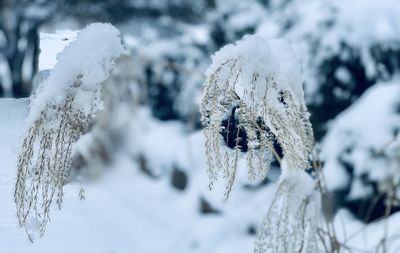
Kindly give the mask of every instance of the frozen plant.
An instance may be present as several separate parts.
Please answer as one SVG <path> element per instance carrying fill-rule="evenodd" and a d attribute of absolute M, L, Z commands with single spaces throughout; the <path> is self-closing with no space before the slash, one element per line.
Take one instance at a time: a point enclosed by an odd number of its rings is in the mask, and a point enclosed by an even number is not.
<path fill-rule="evenodd" d="M 119 32 L 112 24 L 91 24 L 81 31 L 75 41 L 71 42 L 57 58 L 57 65 L 51 70 L 48 78 L 40 85 L 38 94 L 32 99 L 28 121 L 29 129 L 22 145 L 22 149 L 18 159 L 17 170 L 17 178 L 14 196 L 20 226 L 24 226 L 31 241 L 36 232 L 43 234 L 47 223 L 50 219 L 49 214 L 51 206 L 54 201 L 61 208 L 63 197 L 63 187 L 69 174 L 71 166 L 71 153 L 75 144 L 95 114 L 102 106 L 101 96 L 102 84 L 108 77 L 115 60 L 124 52 Z"/>
<path fill-rule="evenodd" d="M 313 133 L 304 99 L 301 74 L 299 64 L 290 47 L 286 42 L 279 40 L 266 41 L 256 36 L 248 36 L 234 44 L 225 46 L 213 56 L 213 62 L 206 72 L 207 78 L 204 85 L 201 108 L 202 121 L 206 138 L 206 152 L 208 160 L 210 183 L 212 187 L 220 172 L 227 181 L 226 197 L 228 197 L 235 179 L 239 159 L 244 154 L 247 158 L 248 174 L 251 179 L 264 178 L 268 170 L 272 155 L 282 164 L 282 172 L 277 193 L 263 224 L 259 230 L 255 252 L 317 252 L 315 236 L 317 231 L 315 216 L 310 216 L 317 207 L 317 194 L 314 194 L 314 181 L 304 170 L 309 167 L 309 157 L 314 144 Z M 283 160 L 274 148 L 275 140 L 280 146 L 283 153 Z"/>

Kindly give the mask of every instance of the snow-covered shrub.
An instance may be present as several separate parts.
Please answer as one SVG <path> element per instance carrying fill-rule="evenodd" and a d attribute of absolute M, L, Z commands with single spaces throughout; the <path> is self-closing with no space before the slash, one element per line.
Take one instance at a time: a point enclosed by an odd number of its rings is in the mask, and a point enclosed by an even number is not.
<path fill-rule="evenodd" d="M 199 122 L 198 107 L 199 102 L 196 98 L 200 96 L 203 73 L 202 69 L 206 68 L 204 61 L 206 54 L 196 45 L 192 42 L 185 41 L 185 39 L 178 36 L 177 38 L 169 39 L 162 38 L 151 43 L 145 43 L 145 45 L 135 45 L 132 54 L 135 59 L 140 63 L 137 67 L 138 78 L 137 82 L 142 85 L 141 94 L 142 94 L 141 103 L 149 105 L 155 117 L 162 120 L 181 120 L 196 127 L 200 126 Z"/>
<path fill-rule="evenodd" d="M 241 38 L 245 35 L 254 33 L 258 25 L 264 17 L 266 13 L 265 9 L 257 0 L 237 1 L 216 0 L 216 8 L 209 14 L 210 26 L 210 37 L 216 49 L 218 49 L 226 44 L 231 43 Z"/>
<path fill-rule="evenodd" d="M 301 74 L 299 64 L 290 47 L 286 42 L 279 40 L 266 41 L 256 36 L 249 36 L 233 44 L 225 46 L 213 56 L 213 62 L 206 72 L 207 77 L 202 96 L 201 113 L 206 139 L 206 151 L 211 187 L 221 172 L 227 180 L 226 198 L 228 197 L 235 179 L 239 161 L 243 153 L 247 156 L 248 172 L 250 178 L 265 178 L 272 154 L 282 163 L 282 172 L 277 193 L 264 221 L 264 225 L 259 229 L 255 252 L 291 252 L 288 247 L 299 252 L 317 252 L 315 211 L 318 207 L 317 194 L 314 194 L 314 182 L 304 170 L 309 167 L 309 157 L 314 144 L 313 133 L 304 99 Z M 275 140 L 283 150 L 283 159 L 280 158 L 274 147 Z M 229 130 L 231 124 L 236 124 L 236 131 L 233 135 Z M 289 239 L 293 245 L 287 246 Z M 234 145 L 229 144 L 231 138 Z"/>
<path fill-rule="evenodd" d="M 328 133 L 322 143 L 322 157 L 325 162 L 324 172 L 326 176 L 328 190 L 337 192 L 339 196 L 337 204 L 349 207 L 355 215 L 366 221 L 370 221 L 385 215 L 388 196 L 394 195 L 395 199 L 400 199 L 399 182 L 400 169 L 399 164 L 399 142 L 400 138 L 398 133 L 400 128 L 400 87 L 398 79 L 390 82 L 380 83 L 371 88 L 354 104 L 335 119 L 328 128 Z M 400 210 L 398 205 L 392 208 L 392 212 Z"/>
<path fill-rule="evenodd" d="M 326 122 L 333 118 L 349 106 L 357 99 L 371 86 L 380 81 L 388 81 L 400 71 L 400 23 L 398 17 L 400 6 L 396 0 L 384 0 L 380 1 L 370 0 L 361 1 L 357 0 L 322 1 L 316 0 L 274 0 L 268 10 L 270 15 L 266 22 L 260 26 L 257 32 L 261 37 L 273 35 L 283 37 L 294 44 L 294 49 L 303 62 L 307 103 L 312 115 L 311 119 L 318 139 L 322 137 L 326 130 Z"/>
<path fill-rule="evenodd" d="M 93 24 L 88 26 L 80 32 L 76 40 L 70 43 L 58 57 L 57 65 L 51 70 L 50 75 L 41 86 L 42 90 L 32 99 L 28 121 L 29 129 L 26 137 L 23 142 L 22 149 L 18 159 L 17 171 L 18 171 L 14 197 L 17 208 L 17 214 L 20 225 L 25 227 L 31 239 L 37 229 L 42 235 L 45 230 L 48 221 L 51 204 L 55 201 L 60 209 L 63 199 L 63 187 L 69 174 L 71 166 L 71 155 L 74 145 L 88 125 L 89 122 L 102 105 L 101 96 L 102 84 L 107 78 L 116 58 L 124 52 L 121 42 L 119 31 L 109 24 Z"/>

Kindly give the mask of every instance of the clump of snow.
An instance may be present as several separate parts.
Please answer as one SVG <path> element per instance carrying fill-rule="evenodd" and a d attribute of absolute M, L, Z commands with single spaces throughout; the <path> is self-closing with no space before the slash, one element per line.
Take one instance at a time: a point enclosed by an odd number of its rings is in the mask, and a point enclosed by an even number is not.
<path fill-rule="evenodd" d="M 32 123 L 39 116 L 46 106 L 51 105 L 58 105 L 65 99 L 72 86 L 76 84 L 78 78 L 81 82 L 80 92 L 76 94 L 78 97 L 73 109 L 78 111 L 82 111 L 86 114 L 91 110 L 87 109 L 91 106 L 87 101 L 93 101 L 92 95 L 99 96 L 99 84 L 106 80 L 113 65 L 115 59 L 125 52 L 121 42 L 120 33 L 116 28 L 109 24 L 104 24 L 96 23 L 88 26 L 79 33 L 75 41 L 71 42 L 57 57 L 57 63 L 50 73 L 50 75 L 42 85 L 43 90 L 32 103 L 29 119 Z"/>
<path fill-rule="evenodd" d="M 233 58 L 237 58 L 243 76 L 238 82 L 237 93 L 242 96 L 243 91 L 251 89 L 250 85 L 252 84 L 253 73 L 257 73 L 262 81 L 271 78 L 279 85 L 286 89 L 293 91 L 298 101 L 304 101 L 303 94 L 301 68 L 298 60 L 290 46 L 285 40 L 279 39 L 273 39 L 267 41 L 256 35 L 251 36 L 246 36 L 241 40 L 234 44 L 230 44 L 225 46 L 212 56 L 212 63 L 205 73 L 208 76 L 215 72 L 224 63 Z M 265 82 L 260 82 L 256 88 L 255 96 L 263 97 L 265 93 Z"/>
<path fill-rule="evenodd" d="M 296 169 L 288 167 L 289 166 L 286 159 L 283 159 L 281 163 L 281 167 L 282 171 L 280 178 L 280 182 L 287 181 L 287 183 L 293 186 L 293 192 L 294 192 L 300 196 L 310 196 L 313 192 L 315 189 L 315 183 L 314 181 L 309 174 L 308 174 L 303 170 Z"/>

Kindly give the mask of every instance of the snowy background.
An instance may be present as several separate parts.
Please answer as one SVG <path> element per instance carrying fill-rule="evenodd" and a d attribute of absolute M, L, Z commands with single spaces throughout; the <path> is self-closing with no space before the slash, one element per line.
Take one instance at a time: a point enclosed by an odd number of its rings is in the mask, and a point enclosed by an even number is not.
<path fill-rule="evenodd" d="M 324 198 L 327 219 L 333 221 L 340 240 L 348 245 L 347 252 L 385 252 L 379 246 L 384 234 L 388 240 L 388 252 L 400 252 L 400 167 L 400 22 L 400 3 L 395 0 L 170 0 L 81 1 L 69 0 L 62 3 L 38 1 L 16 5 L 12 3 L 0 4 L 0 15 L 6 27 L 0 39 L 0 168 L 0 252 L 105 252 L 183 252 L 221 253 L 252 252 L 257 227 L 261 222 L 272 200 L 280 170 L 275 165 L 263 182 L 248 181 L 244 165 L 239 170 L 239 175 L 228 200 L 224 200 L 224 182 L 217 182 L 215 190 L 209 192 L 204 140 L 200 124 L 199 105 L 204 73 L 211 62 L 211 55 L 227 43 L 231 43 L 248 34 L 256 34 L 265 39 L 284 38 L 289 42 L 302 65 L 306 101 L 324 165 L 324 173 L 329 193 Z M 75 157 L 73 173 L 65 188 L 65 199 L 61 211 L 54 207 L 45 235 L 31 243 L 18 224 L 13 196 L 16 173 L 16 161 L 27 126 L 29 103 L 28 94 L 35 91 L 57 62 L 57 54 L 76 38 L 77 32 L 92 22 L 110 22 L 120 30 L 128 55 L 118 64 L 105 89 L 114 99 L 105 103 L 110 112 L 105 114 L 101 127 L 92 126 L 78 144 L 79 155 Z M 29 26 L 43 20 L 36 26 L 40 50 L 37 62 L 31 60 L 33 52 L 27 47 L 20 79 L 15 79 L 11 68 L 18 53 L 11 54 L 13 48 L 23 51 L 23 45 L 30 45 Z M 12 16 L 25 18 L 25 25 L 21 24 L 21 38 L 26 37 L 25 43 L 9 39 L 16 24 L 11 22 Z M 387 214 L 387 197 L 389 190 L 394 196 L 394 204 Z M 81 187 L 85 190 L 85 201 L 78 198 Z"/>

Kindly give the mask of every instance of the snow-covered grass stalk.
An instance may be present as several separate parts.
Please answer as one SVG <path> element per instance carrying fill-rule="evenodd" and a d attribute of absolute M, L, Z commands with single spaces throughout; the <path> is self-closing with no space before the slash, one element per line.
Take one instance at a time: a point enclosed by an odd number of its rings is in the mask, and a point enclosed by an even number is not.
<path fill-rule="evenodd" d="M 282 175 L 278 184 L 278 188 L 272 203 L 266 216 L 258 231 L 254 253 L 272 252 L 295 252 L 306 253 L 319 252 L 318 245 L 319 240 L 317 231 L 319 219 L 320 205 L 320 197 L 319 192 L 315 189 L 313 180 L 307 173 L 302 170 L 293 170 L 287 166 L 284 158 L 282 164 Z"/>
<path fill-rule="evenodd" d="M 206 138 L 206 151 L 209 168 L 209 175 L 212 187 L 220 172 L 227 180 L 226 197 L 231 190 L 236 174 L 239 158 L 243 153 L 247 156 L 248 172 L 250 178 L 265 178 L 272 155 L 282 164 L 282 173 L 276 195 L 263 224 L 259 229 L 255 252 L 317 252 L 316 243 L 316 221 L 310 215 L 317 206 L 314 191 L 314 182 L 304 170 L 309 167 L 310 154 L 314 144 L 313 131 L 309 119 L 309 114 L 305 105 L 300 66 L 290 47 L 286 42 L 279 40 L 266 41 L 256 36 L 249 36 L 234 44 L 225 46 L 213 56 L 213 62 L 206 72 L 207 78 L 204 85 L 201 108 L 202 121 Z M 281 146 L 283 154 L 282 160 L 274 148 L 275 141 Z M 234 139 L 234 146 L 229 143 L 230 139 Z"/>
<path fill-rule="evenodd" d="M 52 203 L 55 201 L 59 208 L 61 208 L 63 197 L 63 187 L 69 174 L 71 166 L 71 153 L 75 143 L 79 138 L 91 119 L 102 106 L 101 95 L 102 84 L 108 77 L 115 60 L 124 52 L 120 37 L 119 31 L 110 24 L 93 24 L 88 26 L 80 32 L 75 41 L 71 42 L 57 58 L 57 65 L 51 70 L 49 78 L 42 83 L 37 94 L 32 100 L 28 120 L 29 130 L 23 142 L 22 149 L 18 159 L 17 170 L 17 179 L 14 196 L 20 226 L 24 226 L 31 241 L 36 232 L 43 234 L 47 224 Z"/>

